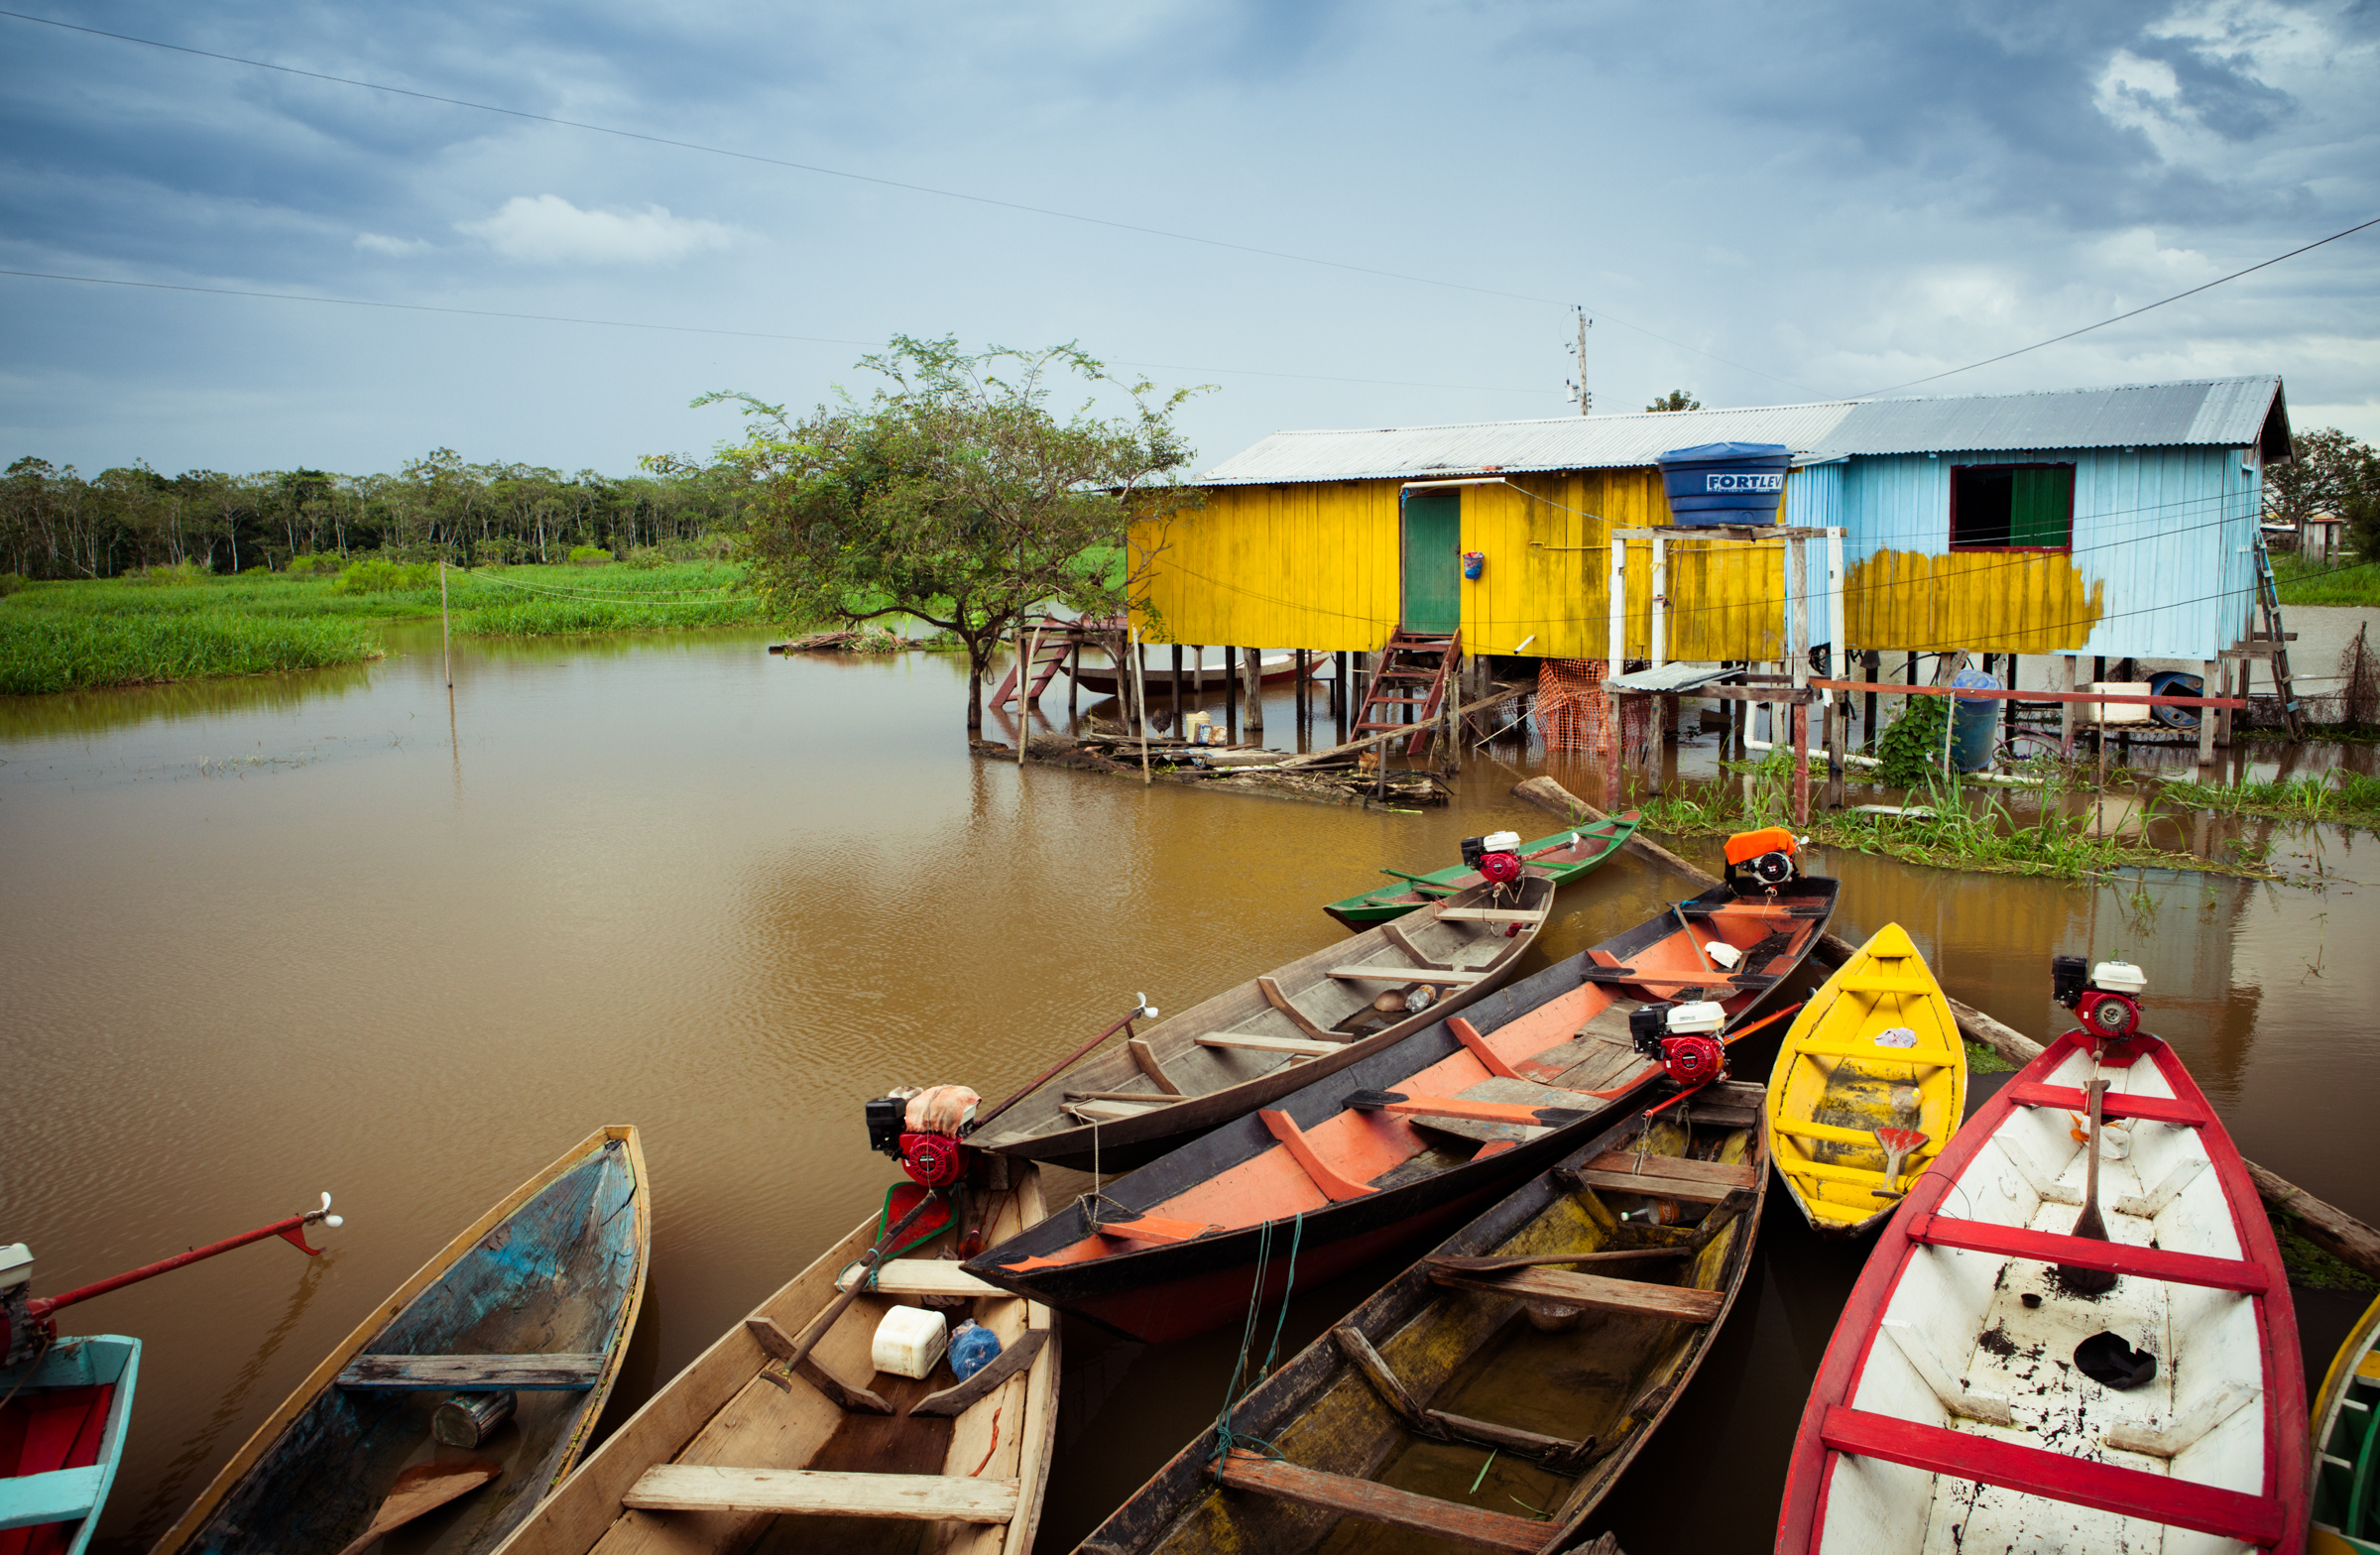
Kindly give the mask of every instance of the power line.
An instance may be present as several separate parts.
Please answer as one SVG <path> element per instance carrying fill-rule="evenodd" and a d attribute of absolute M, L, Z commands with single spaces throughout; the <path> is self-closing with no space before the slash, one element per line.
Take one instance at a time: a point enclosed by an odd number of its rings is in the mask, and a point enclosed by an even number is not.
<path fill-rule="evenodd" d="M 157 283 L 17 270 L 0 270 L 2 276 L 103 286 L 382 309 L 753 339 L 833 344 L 882 350 L 888 342 L 580 317 L 529 313 Z M 1509 394 L 1548 395 L 1557 391 L 1505 387 L 1384 380 L 1120 360 L 1114 365 L 1167 371 L 1200 372 L 1399 387 L 1416 387 Z"/>
<path fill-rule="evenodd" d="M 1574 305 L 1541 297 L 1244 244 L 1215 238 L 826 167 L 331 74 L 107 31 L 29 14 L 0 9 L 0 17 L 209 60 L 534 122 L 898 189 L 1278 260 L 1562 308 Z M 1597 315 L 1658 341 L 1807 392 L 1807 387 L 1782 376 L 1723 357 L 1599 309 Z"/>
<path fill-rule="evenodd" d="M 2291 251 L 2148 304 L 2039 342 L 1966 365 L 1881 389 L 1867 391 L 1848 398 L 1867 399 L 1967 372 L 2056 344 L 2136 316 L 2288 260 L 2380 223 L 2378 216 Z"/>

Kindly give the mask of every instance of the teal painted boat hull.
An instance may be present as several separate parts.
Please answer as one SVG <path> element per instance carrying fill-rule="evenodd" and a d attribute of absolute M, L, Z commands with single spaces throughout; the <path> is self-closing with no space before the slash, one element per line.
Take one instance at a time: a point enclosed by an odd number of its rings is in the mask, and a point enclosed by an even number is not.
<path fill-rule="evenodd" d="M 0 1371 L 0 1397 L 7 1397 L 6 1415 L 47 1423 L 48 1429 L 23 1432 L 26 1450 L 13 1462 L 0 1465 L 0 1531 L 60 1524 L 72 1527 L 64 1545 L 47 1544 L 64 1555 L 83 1555 L 95 1531 L 122 1455 L 134 1397 L 141 1347 L 137 1338 L 102 1335 L 62 1339 L 35 1361 Z M 0 1418 L 0 1439 L 17 1438 L 16 1421 Z M 56 1438 L 54 1449 L 43 1453 L 33 1445 L 36 1437 Z M 53 1460 L 74 1466 L 44 1468 Z M 46 1547 L 39 1534 L 34 1548 Z"/>
<path fill-rule="evenodd" d="M 430 1417 L 456 1391 L 514 1391 L 515 1411 L 473 1453 L 497 1462 L 504 1471 L 403 1536 L 411 1555 L 483 1555 L 503 1542 L 569 1471 L 587 1445 L 617 1373 L 643 1295 L 650 1253 L 650 1186 L 634 1128 L 613 1125 L 589 1137 L 489 1210 L 372 1312 L 252 1436 L 151 1555 L 313 1555 L 341 1549 L 363 1531 L 405 1468 L 454 1454 L 433 1442 Z M 443 1391 L 373 1378 L 390 1357 L 597 1363 L 593 1374 L 564 1388 L 509 1382 Z"/>
<path fill-rule="evenodd" d="M 1597 869 L 1627 843 L 1638 823 L 1638 812 L 1632 810 L 1573 831 L 1564 831 L 1521 844 L 1525 874 L 1552 881 L 1558 888 Z M 1323 911 L 1356 933 L 1408 914 L 1439 895 L 1449 895 L 1482 883 L 1480 873 L 1458 864 L 1417 878 L 1439 890 L 1426 897 L 1415 882 L 1402 880 L 1327 904 Z"/>

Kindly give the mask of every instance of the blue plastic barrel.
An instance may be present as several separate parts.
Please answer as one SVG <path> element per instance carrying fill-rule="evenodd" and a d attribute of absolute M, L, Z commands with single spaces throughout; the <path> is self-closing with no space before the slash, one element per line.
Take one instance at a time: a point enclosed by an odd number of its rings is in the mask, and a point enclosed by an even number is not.
<path fill-rule="evenodd" d="M 1770 443 L 1719 442 L 1665 451 L 1655 461 L 1661 470 L 1674 524 L 1683 527 L 1726 525 L 1768 525 L 1776 522 L 1792 451 L 1790 446 Z"/>
<path fill-rule="evenodd" d="M 2197 697 L 2204 694 L 2202 676 L 2183 671 L 2163 670 L 2149 675 L 2150 695 Z M 2202 710 L 2188 707 L 2154 706 L 2149 709 L 2152 719 L 2167 727 L 2179 730 L 2196 731 L 2199 727 Z"/>
<path fill-rule="evenodd" d="M 1989 769 L 1996 753 L 2001 703 L 1997 700 L 1963 699 L 1953 695 L 1952 759 L 1957 770 L 1965 774 Z M 2001 682 L 1994 676 L 1972 667 L 1959 671 L 1952 679 L 1953 688 L 2000 689 Z"/>

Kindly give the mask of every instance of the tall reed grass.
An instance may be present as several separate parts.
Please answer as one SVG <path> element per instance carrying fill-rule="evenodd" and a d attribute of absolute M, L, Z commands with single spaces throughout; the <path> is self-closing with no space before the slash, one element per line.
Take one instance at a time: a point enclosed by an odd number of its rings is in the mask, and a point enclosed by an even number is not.
<path fill-rule="evenodd" d="M 222 613 L 76 616 L 60 612 L 22 612 L 0 610 L 0 694 L 33 694 L 182 679 L 198 676 L 250 674 L 355 663 L 381 656 L 378 640 L 361 624 L 337 619 L 251 618 Z"/>

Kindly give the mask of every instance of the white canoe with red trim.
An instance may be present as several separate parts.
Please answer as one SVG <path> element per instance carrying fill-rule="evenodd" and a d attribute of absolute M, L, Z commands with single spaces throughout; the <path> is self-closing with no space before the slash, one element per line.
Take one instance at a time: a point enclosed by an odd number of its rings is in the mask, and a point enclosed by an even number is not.
<path fill-rule="evenodd" d="M 2081 1032 L 2069 1032 L 1967 1121 L 1886 1227 L 1836 1329 L 1800 1425 L 1777 1539 L 1779 1555 L 1950 1555 L 1963 1551 L 2209 1552 L 2304 1548 L 2308 1449 L 2302 1356 L 2280 1254 L 2241 1156 L 2170 1046 L 2145 1035 L 2110 1053 L 2094 1072 L 2108 1081 L 2099 1187 L 2108 1243 L 2074 1239 L 2086 1161 L 2079 1124 L 2095 1061 Z M 2156 1358 L 2154 1376 L 2121 1391 L 2091 1379 L 2075 1363 L 2077 1344 L 2103 1331 Z M 2058 1264 L 2117 1272 L 2115 1287 L 2096 1298 L 2067 1292 Z"/>

